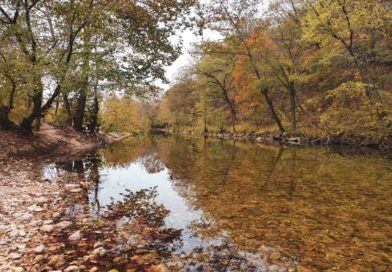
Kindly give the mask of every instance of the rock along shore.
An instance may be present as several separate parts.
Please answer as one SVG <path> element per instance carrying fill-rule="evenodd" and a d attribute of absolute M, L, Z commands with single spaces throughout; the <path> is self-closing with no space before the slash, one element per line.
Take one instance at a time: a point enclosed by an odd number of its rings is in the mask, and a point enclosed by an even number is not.
<path fill-rule="evenodd" d="M 205 133 L 201 132 L 183 131 L 183 134 L 188 135 L 198 135 L 228 140 L 238 140 L 259 142 L 268 144 L 275 143 L 304 146 L 311 145 L 335 146 L 339 145 L 343 146 L 366 147 L 370 147 L 377 148 L 381 151 L 386 152 L 392 152 L 392 138 L 386 138 L 382 139 L 369 137 L 349 136 L 342 135 L 338 136 L 318 137 L 296 136 L 292 136 L 272 133 L 268 132 L 262 133 L 215 133 L 211 132 Z"/>

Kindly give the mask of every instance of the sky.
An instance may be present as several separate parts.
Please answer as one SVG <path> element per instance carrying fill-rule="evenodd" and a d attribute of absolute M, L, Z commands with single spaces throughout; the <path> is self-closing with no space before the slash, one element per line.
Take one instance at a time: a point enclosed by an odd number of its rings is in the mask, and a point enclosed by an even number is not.
<path fill-rule="evenodd" d="M 203 31 L 203 35 L 199 36 L 195 35 L 192 30 L 188 29 L 180 33 L 172 38 L 172 42 L 177 43 L 182 37 L 183 43 L 182 53 L 179 57 L 173 64 L 165 68 L 165 74 L 167 78 L 171 82 L 168 84 L 164 84 L 160 82 L 157 84 L 161 87 L 166 91 L 175 81 L 178 76 L 185 67 L 192 63 L 192 57 L 189 52 L 191 51 L 193 44 L 203 41 L 210 40 L 217 40 L 221 38 L 221 35 L 217 32 L 212 31 L 207 29 Z"/>

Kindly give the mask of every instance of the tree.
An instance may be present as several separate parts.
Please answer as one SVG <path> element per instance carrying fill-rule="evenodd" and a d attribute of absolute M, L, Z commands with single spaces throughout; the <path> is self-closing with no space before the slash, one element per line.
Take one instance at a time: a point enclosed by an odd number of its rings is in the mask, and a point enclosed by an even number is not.
<path fill-rule="evenodd" d="M 193 126 L 195 121 L 194 116 L 196 112 L 195 108 L 198 98 L 193 81 L 188 79 L 183 79 L 183 81 L 176 84 L 169 89 L 164 96 L 160 108 L 162 113 L 162 104 L 169 109 L 170 114 L 166 114 L 166 116 L 163 116 L 165 121 L 168 122 L 173 123 L 175 131 L 179 131 L 183 126 Z"/>
<path fill-rule="evenodd" d="M 291 128 L 295 133 L 297 126 L 297 110 L 300 105 L 298 98 L 297 90 L 299 78 L 301 73 L 300 68 L 302 58 L 305 45 L 301 39 L 302 32 L 301 27 L 301 17 L 304 12 L 301 6 L 301 1 L 295 0 L 280 0 L 272 3 L 269 8 L 271 24 L 268 31 L 268 35 L 274 44 L 272 50 L 267 51 L 270 58 L 269 63 L 278 82 L 282 86 L 287 90 L 290 100 L 290 110 L 291 114 L 290 118 L 291 122 Z"/>
<path fill-rule="evenodd" d="M 140 107 L 139 103 L 131 99 L 126 97 L 122 98 L 118 98 L 114 93 L 112 97 L 107 99 L 104 104 L 102 114 L 101 114 L 103 129 L 108 132 L 119 131 L 135 132 L 139 130 L 137 118 Z"/>
<path fill-rule="evenodd" d="M 65 1 L 19 0 L 5 0 L 0 6 L 0 23 L 2 27 L 3 40 L 7 40 L 7 50 L 16 49 L 20 55 L 24 57 L 30 73 L 24 76 L 24 81 L 29 82 L 28 93 L 32 102 L 31 113 L 23 119 L 19 126 L 21 131 L 27 134 L 31 133 L 34 121 L 39 120 L 51 106 L 53 102 L 60 103 L 58 96 L 61 94 L 69 125 L 73 121 L 75 129 L 81 130 L 83 126 L 86 106 L 93 92 L 96 100 L 98 88 L 90 88 L 92 81 L 100 85 L 103 80 L 107 88 L 121 90 L 131 94 L 136 90 L 146 90 L 145 86 L 157 79 L 165 80 L 163 67 L 174 61 L 178 55 L 180 48 L 170 42 L 169 38 L 180 28 L 190 26 L 191 16 L 189 16 L 191 7 L 195 4 L 196 0 L 179 1 L 175 0 L 168 1 L 164 0 L 143 2 L 137 1 L 70 0 Z M 91 54 L 93 48 L 97 49 L 96 54 L 109 54 L 99 60 L 106 64 L 105 73 L 95 75 L 100 76 L 97 82 L 91 75 L 96 57 Z M 95 105 L 95 110 L 100 109 Z"/>
<path fill-rule="evenodd" d="M 74 52 L 74 46 L 80 32 L 83 29 L 90 18 L 92 10 L 95 5 L 94 1 L 81 1 L 77 4 L 74 0 L 66 3 L 59 1 L 55 1 L 50 5 L 43 1 L 37 0 L 33 1 L 25 0 L 17 1 L 6 1 L 5 5 L 0 6 L 0 10 L 2 14 L 1 21 L 9 33 L 7 38 L 17 44 L 19 50 L 25 57 L 31 70 L 31 75 L 27 78 L 31 83 L 30 97 L 33 103 L 32 112 L 21 121 L 20 128 L 23 133 L 31 134 L 33 122 L 49 109 L 61 90 L 61 84 L 65 77 Z M 43 102 L 44 85 L 43 80 L 47 71 L 57 69 L 57 82 L 56 86 L 44 104 Z M 56 23 L 50 18 L 57 18 Z M 47 66 L 48 62 L 52 64 L 49 68 Z"/>
<path fill-rule="evenodd" d="M 9 118 L 9 115 L 14 106 L 14 102 L 18 86 L 19 80 L 19 75 L 17 69 L 17 56 L 9 52 L 11 54 L 7 55 L 7 53 L 0 49 L 0 83 L 3 91 L 0 95 L 0 126 L 7 129 L 12 127 L 13 125 Z"/>
<path fill-rule="evenodd" d="M 204 55 L 195 68 L 196 74 L 200 75 L 206 78 L 206 85 L 211 85 L 216 88 L 220 91 L 230 114 L 231 123 L 234 133 L 236 130 L 237 112 L 235 102 L 236 91 L 233 84 L 233 77 L 232 75 L 234 67 L 234 59 L 232 55 L 227 55 L 223 56 L 210 54 L 204 54 L 201 52 L 202 55 Z M 206 88 L 207 86 L 202 87 Z"/>
<path fill-rule="evenodd" d="M 369 99 L 373 105 L 377 102 L 381 102 L 381 98 L 374 82 L 374 66 L 377 60 L 377 52 L 375 49 L 381 37 L 385 35 L 381 29 L 388 29 L 388 15 L 390 12 L 387 4 L 384 4 L 378 1 L 369 1 L 361 0 L 357 1 L 349 0 L 321 0 L 314 3 L 310 1 L 305 0 L 308 10 L 303 20 L 303 24 L 305 27 L 305 39 L 318 44 L 322 47 L 332 44 L 336 46 L 340 46 L 348 55 L 347 61 L 358 71 L 360 80 L 366 84 L 366 92 Z"/>
<path fill-rule="evenodd" d="M 392 52 L 390 47 L 392 26 L 391 21 L 390 5 L 383 1 L 322 0 L 318 1 L 296 0 L 272 0 L 267 11 L 261 13 L 261 1 L 224 0 L 207 3 L 204 7 L 204 22 L 206 27 L 219 32 L 223 38 L 215 41 L 204 41 L 196 46 L 195 63 L 187 84 L 179 83 L 169 90 L 165 97 L 177 97 L 175 103 L 164 103 L 176 105 L 170 111 L 176 115 L 181 112 L 184 117 L 180 122 L 185 128 L 197 122 L 203 126 L 206 132 L 208 125 L 213 130 L 215 126 L 222 131 L 227 123 L 235 124 L 236 131 L 257 133 L 276 130 L 271 125 L 273 120 L 282 134 L 290 124 L 290 133 L 309 135 L 359 136 L 364 137 L 371 135 L 375 138 L 390 137 L 392 123 L 391 68 Z"/>
<path fill-rule="evenodd" d="M 271 97 L 269 85 L 261 84 L 265 81 L 261 72 L 260 71 L 253 49 L 250 44 L 250 33 L 254 28 L 257 20 L 256 18 L 260 4 L 259 0 L 243 1 L 237 0 L 229 1 L 219 0 L 206 6 L 206 20 L 209 27 L 222 33 L 226 36 L 236 40 L 239 45 L 239 51 L 235 54 L 245 55 L 249 62 L 253 72 L 259 82 L 258 87 L 265 100 L 278 127 L 281 133 L 286 132 L 279 117 Z"/>

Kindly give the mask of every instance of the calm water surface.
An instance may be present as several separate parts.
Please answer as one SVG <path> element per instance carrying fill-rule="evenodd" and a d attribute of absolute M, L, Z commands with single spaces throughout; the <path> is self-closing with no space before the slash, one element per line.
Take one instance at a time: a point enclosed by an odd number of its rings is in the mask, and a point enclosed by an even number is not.
<path fill-rule="evenodd" d="M 215 139 L 162 137 L 130 138 L 89 155 L 83 160 L 47 166 L 44 170 L 44 177 L 52 178 L 60 172 L 77 172 L 94 181 L 97 186 L 88 193 L 92 213 L 98 214 L 113 200 L 120 200 L 126 190 L 136 191 L 156 187 L 158 194 L 156 201 L 171 211 L 165 220 L 167 226 L 182 230 L 182 242 L 176 245 L 176 252 L 182 257 L 196 256 L 196 263 L 212 263 L 224 259 L 227 264 L 223 271 L 239 270 L 244 271 L 392 271 L 392 161 L 374 152 L 358 154 L 352 152 L 334 151 L 322 148 L 308 148 L 269 146 L 252 143 L 221 141 Z M 198 267 L 185 261 L 183 265 L 194 269 Z"/>

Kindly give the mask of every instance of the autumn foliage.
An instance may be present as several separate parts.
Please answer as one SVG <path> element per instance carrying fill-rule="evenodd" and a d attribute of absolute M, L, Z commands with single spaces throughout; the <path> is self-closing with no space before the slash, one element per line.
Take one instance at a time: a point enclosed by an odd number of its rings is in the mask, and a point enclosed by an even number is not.
<path fill-rule="evenodd" d="M 320 0 L 316 1 L 296 0 L 273 0 L 267 9 L 263 8 L 259 1 L 215 1 L 205 6 L 204 22 L 207 27 L 219 33 L 223 38 L 218 41 L 205 41 L 195 47 L 194 54 L 196 62 L 183 77 L 182 81 L 168 91 L 162 103 L 171 104 L 175 95 L 177 105 L 187 105 L 187 112 L 182 111 L 181 120 L 164 117 L 175 127 L 186 130 L 233 131 L 250 133 L 268 131 L 301 135 L 342 136 L 359 136 L 379 138 L 391 137 L 392 129 L 392 82 L 391 71 L 392 51 L 389 45 L 392 41 L 391 5 L 388 1 Z M 177 106 L 172 109 L 172 116 L 178 116 L 181 107 Z M 196 102 L 189 104 L 188 97 L 196 97 Z M 230 111 L 235 112 L 234 124 Z M 214 76 L 221 84 L 211 81 Z M 225 94 L 229 97 L 225 102 Z"/>

